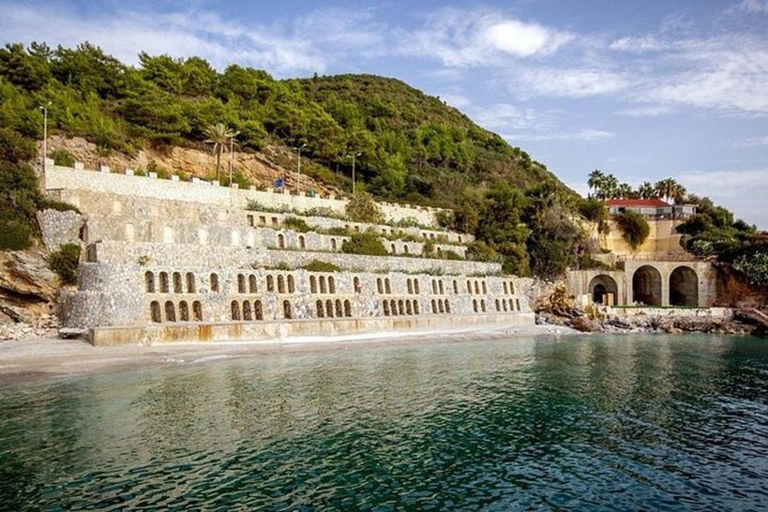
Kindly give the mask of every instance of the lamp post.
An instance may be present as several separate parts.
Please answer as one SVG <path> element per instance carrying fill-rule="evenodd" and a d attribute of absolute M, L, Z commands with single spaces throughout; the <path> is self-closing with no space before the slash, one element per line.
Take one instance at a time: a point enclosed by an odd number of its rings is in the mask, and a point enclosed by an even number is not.
<path fill-rule="evenodd" d="M 361 156 L 362 153 L 356 153 L 358 154 L 347 155 L 348 158 L 352 158 L 352 191 L 353 197 L 355 194 L 356 185 L 355 166 L 356 158 L 360 156 Z"/>
<path fill-rule="evenodd" d="M 44 174 L 46 169 L 47 147 L 47 127 L 48 107 L 52 104 L 49 100 L 45 105 L 38 107 L 43 111 L 44 117 L 44 129 L 43 148 L 42 169 Z"/>
<path fill-rule="evenodd" d="M 233 179 L 233 175 L 234 163 L 233 159 L 234 157 L 234 139 L 240 132 L 236 132 L 231 135 L 230 140 L 230 150 L 229 173 L 229 184 L 231 188 Z"/>
<path fill-rule="evenodd" d="M 297 189 L 297 193 L 300 193 L 301 177 L 301 151 L 307 144 L 305 143 L 297 148 L 298 162 L 298 170 Z"/>

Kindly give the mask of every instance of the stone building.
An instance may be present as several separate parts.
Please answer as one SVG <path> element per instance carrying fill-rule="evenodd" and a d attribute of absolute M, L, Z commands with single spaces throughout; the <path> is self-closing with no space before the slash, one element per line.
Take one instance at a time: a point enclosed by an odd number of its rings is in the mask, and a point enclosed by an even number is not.
<path fill-rule="evenodd" d="M 85 248 L 77 291 L 63 293 L 58 304 L 63 325 L 88 330 L 94 344 L 143 343 L 182 340 L 272 340 L 289 336 L 492 325 L 531 324 L 535 321 L 523 292 L 530 283 L 526 279 L 501 275 L 500 264 L 464 260 L 470 235 L 441 230 L 435 219 L 438 209 L 379 203 L 387 223 L 374 225 L 345 221 L 345 200 L 223 187 L 200 181 L 186 182 L 116 173 L 55 166 L 48 162 L 46 174 L 46 194 L 77 206 L 83 215 L 41 212 L 40 222 L 46 243 L 54 247 L 76 239 Z M 378 233 L 390 254 L 386 257 L 345 254 L 341 248 L 350 235 L 366 231 Z M 452 259 L 436 259 L 432 254 L 450 255 Z M 297 218 L 306 229 L 295 230 Z M 427 244 L 436 253 L 425 254 Z"/>

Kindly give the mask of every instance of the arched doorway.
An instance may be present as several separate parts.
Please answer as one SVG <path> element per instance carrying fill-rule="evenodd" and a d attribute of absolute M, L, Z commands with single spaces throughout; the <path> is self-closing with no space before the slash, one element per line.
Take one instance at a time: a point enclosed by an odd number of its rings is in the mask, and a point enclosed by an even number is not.
<path fill-rule="evenodd" d="M 662 280 L 660 272 L 654 267 L 648 265 L 644 265 L 635 271 L 632 278 L 633 302 L 645 305 L 654 306 L 661 306 L 662 302 Z"/>
<path fill-rule="evenodd" d="M 607 275 L 598 275 L 591 280 L 588 289 L 593 302 L 596 303 L 603 304 L 607 303 L 606 298 L 607 294 L 613 294 L 613 304 L 618 304 L 618 287 L 616 281 L 611 277 Z"/>
<path fill-rule="evenodd" d="M 698 306 L 698 277 L 695 271 L 689 267 L 685 266 L 679 266 L 671 273 L 669 282 L 670 296 L 670 305 L 693 307 Z"/>

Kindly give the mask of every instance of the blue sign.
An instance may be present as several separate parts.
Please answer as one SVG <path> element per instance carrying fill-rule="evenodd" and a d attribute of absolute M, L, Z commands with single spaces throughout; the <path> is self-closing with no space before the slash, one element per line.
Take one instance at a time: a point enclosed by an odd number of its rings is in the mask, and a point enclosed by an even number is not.
<path fill-rule="evenodd" d="M 285 180 L 281 178 L 274 181 L 274 188 L 281 188 L 285 185 L 284 181 Z"/>

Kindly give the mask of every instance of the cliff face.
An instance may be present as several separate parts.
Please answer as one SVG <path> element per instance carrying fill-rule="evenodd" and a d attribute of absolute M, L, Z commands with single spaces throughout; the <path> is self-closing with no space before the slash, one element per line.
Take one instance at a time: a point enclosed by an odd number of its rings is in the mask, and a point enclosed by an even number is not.
<path fill-rule="evenodd" d="M 53 308 L 60 288 L 57 276 L 49 269 L 44 250 L 37 248 L 24 251 L 0 252 L 0 340 L 25 337 L 50 335 L 55 333 L 56 324 Z"/>

